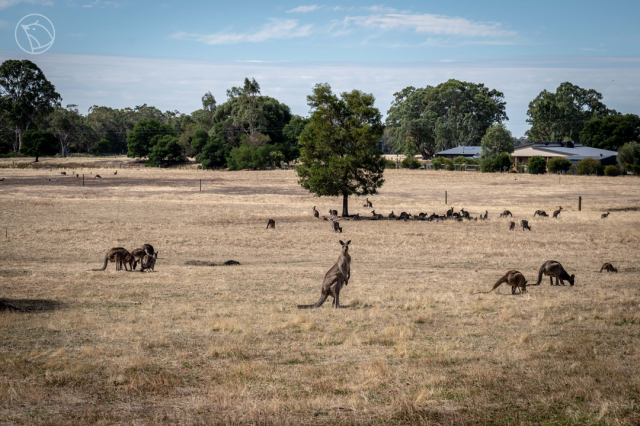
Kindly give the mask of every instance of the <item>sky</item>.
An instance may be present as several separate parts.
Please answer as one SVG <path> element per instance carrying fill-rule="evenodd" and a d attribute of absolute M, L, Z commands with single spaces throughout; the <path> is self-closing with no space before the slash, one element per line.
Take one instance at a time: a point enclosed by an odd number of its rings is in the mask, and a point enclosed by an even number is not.
<path fill-rule="evenodd" d="M 505 93 L 509 129 L 519 138 L 528 128 L 526 113 L 529 102 L 544 89 L 552 91 L 565 80 L 601 92 L 607 105 L 623 113 L 640 114 L 640 1 L 541 1 L 533 2 L 459 0 L 447 2 L 397 1 L 387 4 L 365 1 L 340 2 L 258 1 L 217 2 L 165 1 L 0 0 L 0 59 L 30 59 L 39 66 L 63 97 L 63 104 L 77 104 L 83 113 L 92 105 L 104 105 L 116 108 L 146 104 L 187 113 L 200 108 L 202 95 L 210 90 L 220 104 L 225 101 L 227 88 L 240 85 L 245 77 L 257 78 L 263 93 L 289 105 L 295 114 L 309 115 L 306 97 L 316 83 L 329 83 L 336 93 L 356 89 L 375 94 L 377 107 L 386 114 L 395 93 L 408 86 L 423 87 L 441 83 L 451 78 L 482 84 Z M 50 49 L 38 55 L 22 52 L 15 39 L 26 45 L 26 32 L 16 25 L 28 14 L 45 15 L 55 27 L 55 39 Z M 29 17 L 20 24 L 31 23 L 40 17 Z"/>

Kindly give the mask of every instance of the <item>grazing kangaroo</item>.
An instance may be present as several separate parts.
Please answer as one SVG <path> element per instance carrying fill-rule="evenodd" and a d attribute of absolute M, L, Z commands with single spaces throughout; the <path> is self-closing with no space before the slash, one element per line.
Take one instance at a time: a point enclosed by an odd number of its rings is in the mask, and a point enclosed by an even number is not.
<path fill-rule="evenodd" d="M 619 271 L 610 263 L 604 263 L 601 268 L 600 273 L 604 270 L 608 272 L 613 272 L 617 273 Z"/>
<path fill-rule="evenodd" d="M 541 284 L 543 274 L 550 277 L 550 282 L 553 286 L 553 277 L 557 278 L 556 279 L 556 285 L 565 285 L 564 280 L 570 281 L 569 282 L 572 287 L 575 282 L 575 276 L 573 273 L 570 277 L 560 263 L 556 261 L 551 260 L 546 262 L 540 267 L 539 271 L 538 280 L 536 286 Z"/>
<path fill-rule="evenodd" d="M 373 207 L 372 204 L 368 199 L 367 197 L 366 202 L 366 204 L 362 206 L 365 207 L 371 208 Z"/>
<path fill-rule="evenodd" d="M 326 274 L 323 280 L 320 299 L 314 305 L 298 305 L 298 309 L 308 309 L 317 308 L 323 305 L 323 304 L 330 295 L 333 298 L 332 307 L 339 308 L 341 307 L 339 303 L 339 296 L 343 285 L 347 285 L 350 278 L 350 266 L 351 258 L 348 252 L 349 245 L 351 241 L 350 239 L 346 244 L 340 241 L 342 248 L 342 252 L 337 261 L 333 266 Z"/>
<path fill-rule="evenodd" d="M 101 179 L 101 176 L 100 175 L 96 175 L 95 178 L 97 179 Z"/>
<path fill-rule="evenodd" d="M 315 205 L 312 209 L 313 216 L 316 218 L 319 218 L 319 213 L 316 209 L 316 207 Z"/>
<path fill-rule="evenodd" d="M 333 231 L 337 233 L 337 232 L 342 233 L 342 229 L 339 224 L 339 221 L 335 221 L 332 223 L 332 227 Z"/>
<path fill-rule="evenodd" d="M 608 218 L 609 214 L 610 216 L 610 212 L 608 210 L 606 214 L 602 214 L 601 217 L 601 219 L 605 219 Z"/>
<path fill-rule="evenodd" d="M 273 219 L 269 219 L 268 222 L 266 229 L 273 228 L 271 229 L 275 229 L 275 220 Z"/>
<path fill-rule="evenodd" d="M 548 215 L 545 211 L 541 210 L 536 210 L 536 211 L 533 216 L 535 218 L 538 214 L 538 216 L 547 217 L 548 217 Z"/>
<path fill-rule="evenodd" d="M 521 220 L 521 222 L 520 223 L 523 230 L 524 231 L 526 229 L 530 231 L 531 231 L 531 227 L 529 225 L 527 220 Z"/>
<path fill-rule="evenodd" d="M 144 248 L 137 248 L 133 250 L 132 249 L 131 254 L 134 258 L 133 269 L 134 271 L 136 268 L 138 263 L 141 263 L 143 258 L 148 254 Z"/>
<path fill-rule="evenodd" d="M 61 175 L 66 175 L 66 172 L 62 171 L 64 172 L 61 172 Z"/>
<path fill-rule="evenodd" d="M 131 270 L 134 259 L 132 255 L 125 249 L 121 247 L 117 247 L 111 249 L 106 253 L 103 267 L 97 270 L 105 270 L 107 266 L 108 262 L 115 262 L 117 271 L 121 270 L 123 262 L 126 271 L 127 270 L 126 265 L 128 262 Z M 119 256 L 115 255 L 119 254 Z"/>
<path fill-rule="evenodd" d="M 142 258 L 141 265 L 141 272 L 145 272 L 144 271 L 149 269 L 153 271 L 154 271 L 155 264 L 157 259 L 157 254 L 152 255 L 146 255 Z"/>
<path fill-rule="evenodd" d="M 512 213 L 508 210 L 505 210 L 504 212 L 500 214 L 500 217 L 508 217 L 508 216 L 512 217 Z"/>
<path fill-rule="evenodd" d="M 510 270 L 494 284 L 493 288 L 490 291 L 486 292 L 472 293 L 475 294 L 483 294 L 490 293 L 500 286 L 502 283 L 506 283 L 511 286 L 511 294 L 513 295 L 517 294 L 515 289 L 519 288 L 521 293 L 526 293 L 526 280 L 522 273 L 516 270 Z"/>
<path fill-rule="evenodd" d="M 556 220 L 563 209 L 561 206 L 560 206 L 558 210 L 554 211 L 553 216 L 553 218 L 556 218 Z"/>
<path fill-rule="evenodd" d="M 515 222 L 511 221 L 509 224 L 509 230 L 514 230 L 515 228 L 515 224 L 516 226 Z"/>

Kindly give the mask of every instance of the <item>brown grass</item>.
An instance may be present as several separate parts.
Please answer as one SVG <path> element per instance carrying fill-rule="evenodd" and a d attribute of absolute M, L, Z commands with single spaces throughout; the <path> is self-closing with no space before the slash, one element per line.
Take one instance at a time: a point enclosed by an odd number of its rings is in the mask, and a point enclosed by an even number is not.
<path fill-rule="evenodd" d="M 457 223 L 342 221 L 344 234 L 333 234 L 328 223 L 310 216 L 313 204 L 324 215 L 341 204 L 338 199 L 314 199 L 297 185 L 294 171 L 246 172 L 206 172 L 148 169 L 91 169 L 105 178 L 101 180 L 59 176 L 59 170 L 0 169 L 0 227 L 8 226 L 9 239 L 1 239 L 0 296 L 16 306 L 37 309 L 28 313 L 0 311 L 0 424 L 98 424 L 638 424 L 640 420 L 640 289 L 638 285 L 640 237 L 638 211 L 624 209 L 640 207 L 640 181 L 633 177 L 603 178 L 390 170 L 380 194 L 370 198 L 377 212 L 444 212 L 443 195 L 447 189 L 450 205 L 471 211 L 474 217 L 488 209 L 490 221 Z M 317 301 L 322 277 L 339 256 L 339 239 L 351 239 L 352 278 L 340 301 L 353 307 L 333 312 L 329 302 L 318 310 L 300 311 L 295 306 Z M 577 278 L 575 287 L 550 287 L 547 279 L 523 296 L 511 296 L 508 286 L 499 288 L 497 294 L 471 295 L 475 291 L 487 291 L 507 269 L 520 269 L 531 285 L 541 264 L 548 259 L 558 260 Z M 112 263 L 104 273 L 88 271 L 102 266 L 104 253 L 112 246 L 136 247 L 151 242 L 160 252 L 155 273 L 116 273 Z M 508 220 L 496 217 L 504 208 L 529 221 L 533 232 L 507 231 Z M 536 209 L 552 210 L 564 206 L 559 220 L 531 217 Z M 194 259 L 219 265 L 230 258 L 242 263 L 238 266 L 185 266 Z M 362 199 L 351 198 L 351 211 L 369 215 Z M 596 273 L 605 261 L 619 268 L 619 274 Z M 268 218 L 276 218 L 276 230 L 264 230 Z M 577 212 L 577 196 L 583 196 L 583 212 Z M 599 218 L 606 208 L 613 212 L 607 221 Z M 71 168 L 78 167 L 71 159 L 62 161 Z"/>

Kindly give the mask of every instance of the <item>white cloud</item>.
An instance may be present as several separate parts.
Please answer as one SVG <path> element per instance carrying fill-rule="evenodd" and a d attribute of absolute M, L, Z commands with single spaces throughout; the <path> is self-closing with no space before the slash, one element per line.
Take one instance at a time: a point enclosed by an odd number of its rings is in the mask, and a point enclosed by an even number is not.
<path fill-rule="evenodd" d="M 374 5 L 372 6 L 364 7 L 365 10 L 376 13 L 384 13 L 382 14 L 398 12 L 397 11 L 397 9 L 391 7 L 387 7 L 383 5 Z"/>
<path fill-rule="evenodd" d="M 116 8 L 120 6 L 119 3 L 106 1 L 106 2 L 99 0 L 95 0 L 95 1 L 89 4 L 82 5 L 81 7 L 84 8 L 92 8 L 94 7 L 99 8 L 114 7 Z"/>
<path fill-rule="evenodd" d="M 0 0 L 0 10 L 3 9 L 22 3 L 35 4 L 47 6 L 51 6 L 53 5 L 53 1 L 43 0 Z"/>
<path fill-rule="evenodd" d="M 463 18 L 451 17 L 441 15 L 425 14 L 400 14 L 391 13 L 365 16 L 345 17 L 345 23 L 372 29 L 377 29 L 385 31 L 398 30 L 412 30 L 417 33 L 427 34 L 473 37 L 514 37 L 518 33 L 514 31 L 504 30 L 499 23 L 487 22 L 474 22 Z"/>
<path fill-rule="evenodd" d="M 324 6 L 314 5 L 316 4 L 307 6 L 302 5 L 297 7 L 290 10 L 286 11 L 286 13 L 307 13 L 316 11 L 322 8 Z"/>
<path fill-rule="evenodd" d="M 170 38 L 185 40 L 192 40 L 211 45 L 216 45 L 233 44 L 249 42 L 253 43 L 258 42 L 262 42 L 274 39 L 288 39 L 302 37 L 306 37 L 311 34 L 312 24 L 299 26 L 297 19 L 277 19 L 273 18 L 258 31 L 251 33 L 236 33 L 227 31 L 210 34 L 197 34 L 182 32 L 172 34 Z"/>
<path fill-rule="evenodd" d="M 380 64 L 358 65 L 354 64 L 223 62 L 133 57 L 95 56 L 52 53 L 36 58 L 37 63 L 62 96 L 65 104 L 78 104 L 83 113 L 94 104 L 117 108 L 130 107 L 146 103 L 164 110 L 177 110 L 188 113 L 201 107 L 200 100 L 203 93 L 209 90 L 222 100 L 228 88 L 241 84 L 244 77 L 254 77 L 260 83 L 263 94 L 274 97 L 290 106 L 295 114 L 308 115 L 306 98 L 316 83 L 328 82 L 336 93 L 358 89 L 376 95 L 376 105 L 384 115 L 388 109 L 395 93 L 407 86 L 421 87 L 439 84 L 451 78 L 484 84 L 488 87 L 504 92 L 507 103 L 508 127 L 518 137 L 528 129 L 526 118 L 528 103 L 544 89 L 554 91 L 561 82 L 568 81 L 585 88 L 592 88 L 602 93 L 608 106 L 624 113 L 640 114 L 640 84 L 637 77 L 640 71 L 640 57 L 590 57 L 513 59 L 500 62 L 468 62 L 409 64 Z M 35 59 L 31 55 L 14 52 L 0 52 L 0 63 L 7 59 Z"/>

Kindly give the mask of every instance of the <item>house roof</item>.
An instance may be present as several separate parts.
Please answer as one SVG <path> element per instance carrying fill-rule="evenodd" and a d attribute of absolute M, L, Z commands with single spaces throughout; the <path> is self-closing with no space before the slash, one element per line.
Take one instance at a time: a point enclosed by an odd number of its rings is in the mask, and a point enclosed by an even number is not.
<path fill-rule="evenodd" d="M 482 146 L 460 146 L 456 147 L 436 153 L 436 155 L 476 155 L 480 154 L 482 150 Z"/>
<path fill-rule="evenodd" d="M 528 148 L 536 150 L 558 154 L 569 157 L 576 157 L 571 159 L 577 159 L 577 157 L 584 158 L 590 157 L 598 159 L 613 156 L 617 156 L 617 152 L 613 151 L 590 147 L 580 146 L 574 147 L 574 148 L 558 146 L 530 145 L 516 147 L 513 155 L 517 157 L 517 151 Z"/>

